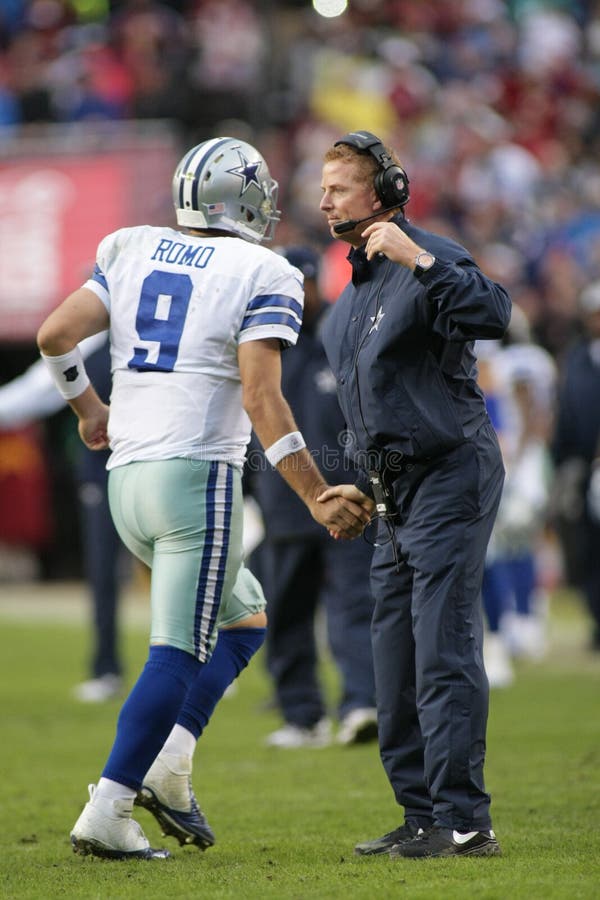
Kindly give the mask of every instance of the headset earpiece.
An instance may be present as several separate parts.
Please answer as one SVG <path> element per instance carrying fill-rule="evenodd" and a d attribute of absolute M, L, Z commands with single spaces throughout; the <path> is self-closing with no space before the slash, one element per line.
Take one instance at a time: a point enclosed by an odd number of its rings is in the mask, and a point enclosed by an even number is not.
<path fill-rule="evenodd" d="M 378 197 L 385 208 L 405 205 L 409 199 L 409 180 L 405 171 L 398 165 L 392 159 L 379 138 L 367 131 L 358 131 L 349 133 L 334 143 L 335 145 L 346 144 L 364 153 L 369 153 L 376 160 L 379 170 L 374 179 L 374 188 Z"/>
<path fill-rule="evenodd" d="M 384 207 L 388 207 L 397 205 L 402 206 L 408 202 L 409 198 L 408 178 L 404 170 L 390 159 L 390 163 L 376 175 L 374 185 L 375 190 Z"/>

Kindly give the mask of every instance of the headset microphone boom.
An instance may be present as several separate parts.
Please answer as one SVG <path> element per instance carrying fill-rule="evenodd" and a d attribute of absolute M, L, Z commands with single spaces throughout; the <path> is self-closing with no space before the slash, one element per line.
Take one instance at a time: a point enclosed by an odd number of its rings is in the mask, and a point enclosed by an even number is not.
<path fill-rule="evenodd" d="M 399 204 L 385 209 L 382 209 L 371 215 L 357 220 L 347 220 L 337 223 L 333 227 L 333 231 L 338 235 L 344 234 L 352 230 L 358 225 L 376 218 L 386 213 L 399 208 Z"/>

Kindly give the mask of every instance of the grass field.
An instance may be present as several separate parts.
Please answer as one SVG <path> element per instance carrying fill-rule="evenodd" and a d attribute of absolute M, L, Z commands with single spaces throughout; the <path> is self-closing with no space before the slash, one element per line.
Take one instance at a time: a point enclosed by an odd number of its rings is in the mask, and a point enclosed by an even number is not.
<path fill-rule="evenodd" d="M 494 825 L 505 854 L 501 858 L 404 861 L 353 856 L 353 843 L 393 829 L 403 818 L 393 801 L 374 746 L 285 752 L 263 748 L 261 738 L 279 723 L 274 713 L 260 711 L 270 692 L 260 658 L 242 676 L 237 694 L 223 701 L 202 740 L 196 756 L 194 783 L 197 795 L 217 835 L 217 845 L 205 853 L 164 840 L 150 815 L 141 809 L 137 816 L 154 846 L 168 846 L 175 852 L 168 862 L 107 862 L 72 854 L 68 834 L 87 797 L 86 784 L 96 780 L 112 740 L 118 703 L 88 708 L 69 698 L 70 687 L 84 675 L 89 637 L 81 586 L 44 587 L 0 585 L 1 773 L 0 898 L 240 898 L 365 898 L 402 898 L 502 900 L 549 898 L 600 898 L 600 658 L 585 651 L 587 628 L 575 599 L 567 594 L 554 598 L 551 607 L 551 651 L 543 663 L 520 665 L 515 686 L 492 694 L 488 747 L 487 782 L 493 797 Z M 135 597 L 127 600 L 124 644 L 132 679 L 145 657 L 145 606 Z M 324 672 L 331 695 L 335 688 L 333 671 L 326 664 Z"/>

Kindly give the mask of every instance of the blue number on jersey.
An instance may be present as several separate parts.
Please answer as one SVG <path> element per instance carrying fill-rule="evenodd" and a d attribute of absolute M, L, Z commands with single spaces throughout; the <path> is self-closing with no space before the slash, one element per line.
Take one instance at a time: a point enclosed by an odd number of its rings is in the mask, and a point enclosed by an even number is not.
<path fill-rule="evenodd" d="M 136 328 L 138 335 L 142 340 L 159 343 L 158 357 L 155 362 L 148 362 L 149 350 L 135 346 L 133 358 L 128 363 L 129 368 L 148 371 L 172 371 L 175 365 L 193 286 L 190 275 L 155 270 L 144 279 L 136 319 Z"/>

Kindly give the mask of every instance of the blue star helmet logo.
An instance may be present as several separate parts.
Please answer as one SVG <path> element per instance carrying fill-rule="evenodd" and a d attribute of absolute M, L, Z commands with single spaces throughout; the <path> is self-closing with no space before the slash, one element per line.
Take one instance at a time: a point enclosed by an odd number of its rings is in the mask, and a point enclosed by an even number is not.
<path fill-rule="evenodd" d="M 253 183 L 260 189 L 260 183 L 257 175 L 263 162 L 259 161 L 252 163 L 238 150 L 238 154 L 240 159 L 240 165 L 226 171 L 229 173 L 234 174 L 242 179 L 242 186 L 240 196 L 242 196 Z"/>

